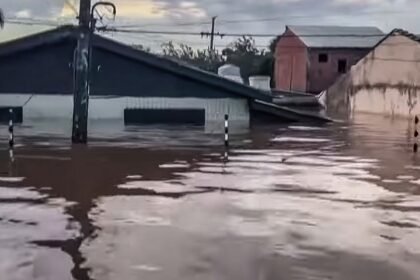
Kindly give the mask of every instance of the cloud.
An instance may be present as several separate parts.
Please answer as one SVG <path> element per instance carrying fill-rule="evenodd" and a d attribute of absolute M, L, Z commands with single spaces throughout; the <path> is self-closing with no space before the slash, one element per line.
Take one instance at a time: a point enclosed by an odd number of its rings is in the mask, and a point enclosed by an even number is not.
<path fill-rule="evenodd" d="M 41 1 L 27 0 L 1 0 L 1 6 L 5 13 L 5 14 L 10 16 L 15 15 L 20 12 L 24 11 L 32 17 L 50 17 L 58 14 L 61 10 L 64 4 L 64 0 L 45 0 Z"/>
<path fill-rule="evenodd" d="M 130 24 L 137 25 L 142 28 L 161 30 L 194 31 L 192 32 L 209 31 L 210 27 L 209 23 L 212 16 L 218 16 L 216 23 L 216 30 L 225 33 L 267 33 L 282 34 L 285 24 L 350 25 L 374 25 L 385 31 L 398 27 L 406 29 L 412 32 L 420 33 L 420 21 L 418 21 L 416 13 L 420 8 L 420 0 L 110 0 L 117 5 L 117 18 L 115 24 Z M 7 15 L 15 15 L 20 12 L 24 16 L 40 18 L 46 17 L 53 18 L 61 16 L 75 17 L 75 13 L 65 2 L 72 2 L 73 6 L 78 8 L 78 0 L 1 0 L 1 5 Z M 142 41 L 160 43 L 163 39 L 186 40 L 191 43 L 205 44 L 209 41 L 205 38 L 170 37 L 146 35 L 141 37 Z M 269 39 L 257 39 L 259 43 L 265 45 Z M 185 26 L 179 23 L 201 22 Z M 216 42 L 224 43 L 228 40 L 218 38 Z M 232 20 L 245 22 L 231 23 Z M 140 35 L 132 35 L 132 37 L 140 37 Z"/>

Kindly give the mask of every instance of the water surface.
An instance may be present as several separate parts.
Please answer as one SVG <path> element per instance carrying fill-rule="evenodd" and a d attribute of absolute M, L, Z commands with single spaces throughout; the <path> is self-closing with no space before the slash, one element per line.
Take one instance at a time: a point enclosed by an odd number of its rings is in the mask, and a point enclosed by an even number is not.
<path fill-rule="evenodd" d="M 352 124 L 340 123 L 323 126 L 303 125 L 259 125 L 234 137 L 228 160 L 224 158 L 223 135 L 208 135 L 196 128 L 134 127 L 113 135 L 93 134 L 89 147 L 71 146 L 66 135 L 40 133 L 30 127 L 17 128 L 17 144 L 14 162 L 10 162 L 6 144 L 5 127 L 1 127 L 0 176 L 0 273 L 5 280 L 36 279 L 221 279 L 277 279 L 418 279 L 420 269 L 420 161 L 411 152 L 412 134 L 406 121 L 376 119 L 372 117 L 359 120 Z"/>

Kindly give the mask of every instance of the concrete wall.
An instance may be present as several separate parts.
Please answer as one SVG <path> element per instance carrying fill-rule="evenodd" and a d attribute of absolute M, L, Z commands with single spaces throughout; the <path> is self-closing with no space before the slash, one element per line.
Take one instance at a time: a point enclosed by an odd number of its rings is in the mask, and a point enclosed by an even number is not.
<path fill-rule="evenodd" d="M 275 82 L 277 90 L 286 90 L 306 92 L 307 88 L 307 68 L 308 58 L 307 49 L 303 42 L 289 30 L 287 30 L 277 44 L 275 58 Z"/>
<path fill-rule="evenodd" d="M 318 93 L 328 88 L 336 81 L 339 76 L 344 75 L 338 72 L 338 60 L 347 60 L 347 71 L 361 59 L 369 52 L 369 50 L 363 49 L 310 49 L 309 52 L 308 86 L 307 91 L 314 93 Z M 323 63 L 319 62 L 319 54 L 327 54 L 328 58 L 328 61 Z"/>
<path fill-rule="evenodd" d="M 95 124 L 100 124 L 102 127 L 108 123 L 112 125 L 112 129 L 124 129 L 124 109 L 129 108 L 152 109 L 205 109 L 205 128 L 206 132 L 221 133 L 224 129 L 224 115 L 228 113 L 231 122 L 232 128 L 238 127 L 239 128 L 248 127 L 250 118 L 249 113 L 248 103 L 246 99 L 221 98 L 217 99 L 191 98 L 161 98 L 139 97 L 122 97 L 96 96 L 90 98 L 89 105 L 89 129 L 95 129 Z M 30 125 L 35 126 L 39 123 L 51 123 L 51 133 L 55 131 L 59 134 L 71 134 L 71 124 L 73 108 L 73 98 L 69 95 L 41 95 L 15 94 L 0 94 L 0 106 L 23 106 L 23 125 Z M 60 126 L 55 126 L 53 122 L 60 123 Z"/>
<path fill-rule="evenodd" d="M 350 72 L 344 76 L 331 87 L 327 91 L 327 111 L 331 116 L 340 117 L 347 117 L 352 114 L 367 113 L 377 114 L 388 117 L 399 117 L 410 118 L 415 114 L 420 114 L 420 43 L 413 40 L 403 35 L 391 36 L 352 68 Z"/>

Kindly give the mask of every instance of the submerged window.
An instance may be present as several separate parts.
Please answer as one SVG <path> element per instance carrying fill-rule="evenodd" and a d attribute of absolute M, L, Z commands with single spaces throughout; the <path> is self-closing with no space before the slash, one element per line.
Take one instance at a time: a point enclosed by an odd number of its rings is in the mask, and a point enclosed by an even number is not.
<path fill-rule="evenodd" d="M 125 124 L 186 124 L 203 126 L 205 123 L 205 109 L 124 109 L 124 118 Z"/>
<path fill-rule="evenodd" d="M 346 73 L 347 69 L 347 61 L 344 59 L 340 59 L 342 60 L 338 60 L 338 73 Z"/>
<path fill-rule="evenodd" d="M 320 55 L 319 53 L 318 60 L 320 63 L 324 63 L 328 62 L 328 54 L 324 53 L 321 53 Z"/>

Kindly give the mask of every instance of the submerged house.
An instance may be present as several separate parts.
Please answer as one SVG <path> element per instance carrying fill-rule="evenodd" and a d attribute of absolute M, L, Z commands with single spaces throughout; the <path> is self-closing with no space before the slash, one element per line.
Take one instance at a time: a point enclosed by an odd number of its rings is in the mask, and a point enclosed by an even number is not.
<path fill-rule="evenodd" d="M 400 117 L 409 118 L 416 114 L 420 115 L 420 37 L 414 35 L 400 29 L 395 29 L 376 45 L 370 53 L 351 68 L 352 69 L 327 90 L 327 109 L 329 114 L 337 116 L 346 116 L 350 113 L 355 114 L 365 113 L 374 114 L 390 117 Z"/>
<path fill-rule="evenodd" d="M 337 78 L 345 73 L 362 58 L 385 36 L 382 31 L 375 27 L 326 26 L 286 26 L 286 30 L 277 43 L 275 57 L 275 82 L 277 90 L 284 90 L 313 93 L 318 93 L 326 89 L 333 84 Z"/>
<path fill-rule="evenodd" d="M 227 79 L 130 47 L 94 33 L 91 39 L 92 53 L 90 75 L 89 123 L 102 119 L 122 129 L 128 123 L 152 124 L 159 123 L 181 123 L 206 126 L 206 130 L 214 127 L 222 129 L 224 115 L 228 114 L 232 125 L 248 126 L 253 112 L 257 112 L 271 115 L 281 121 L 313 120 L 313 117 L 272 104 L 272 97 L 266 93 Z M 82 33 L 78 27 L 66 26 L 5 43 L 0 44 L 0 110 L 5 111 L 12 107 L 22 114 L 21 118 L 24 123 L 35 123 L 44 119 L 65 120 L 65 129 L 62 125 L 58 129 L 70 131 L 73 107 L 74 67 L 74 55 L 78 37 Z"/>

